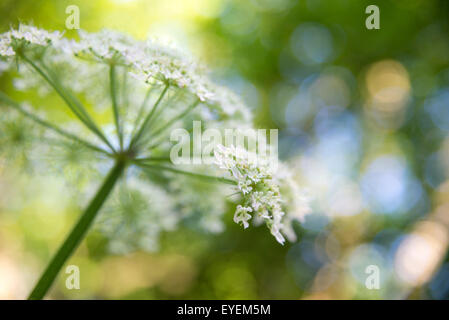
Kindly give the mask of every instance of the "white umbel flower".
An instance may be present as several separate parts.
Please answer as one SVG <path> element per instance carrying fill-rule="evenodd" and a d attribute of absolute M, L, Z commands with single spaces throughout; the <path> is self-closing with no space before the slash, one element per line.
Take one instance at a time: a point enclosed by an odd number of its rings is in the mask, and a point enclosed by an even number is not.
<path fill-rule="evenodd" d="M 139 42 L 121 33 L 115 32 L 108 30 L 102 30 L 97 33 L 89 33 L 82 30 L 79 31 L 80 41 L 78 42 L 71 42 L 71 48 L 74 54 L 81 57 L 87 57 L 93 60 L 101 62 L 111 62 L 128 65 L 134 62 L 138 52 L 140 52 Z"/>
<path fill-rule="evenodd" d="M 262 161 L 258 161 L 254 154 L 248 152 L 242 148 L 232 146 L 227 148 L 219 144 L 215 151 L 215 162 L 219 168 L 227 170 L 237 182 L 237 186 L 243 197 L 243 206 L 239 205 L 235 213 L 234 220 L 237 223 L 242 223 L 245 229 L 248 227 L 248 220 L 252 217 L 250 213 L 264 220 L 269 228 L 272 234 L 279 243 L 283 244 L 286 241 L 280 231 L 283 227 L 282 222 L 282 218 L 285 214 L 282 208 L 282 201 L 278 185 L 274 181 L 272 173 L 268 163 Z"/>
<path fill-rule="evenodd" d="M 29 47 L 34 47 L 38 46 L 43 47 L 49 46 L 48 45 L 53 42 L 57 42 L 61 38 L 62 34 L 59 31 L 51 32 L 28 25 L 20 24 L 17 30 L 13 30 L 4 33 L 0 35 L 0 56 L 4 57 L 8 57 L 16 55 L 17 50 Z"/>
<path fill-rule="evenodd" d="M 233 185 L 230 179 L 218 179 L 205 173 L 189 171 L 158 164 L 155 160 L 165 161 L 169 141 L 164 130 L 198 118 L 207 120 L 207 127 L 222 130 L 228 128 L 251 129 L 251 112 L 236 94 L 210 80 L 202 66 L 172 45 L 157 40 L 139 41 L 122 34 L 105 30 L 98 33 L 80 32 L 80 41 L 59 38 L 62 33 L 42 30 L 32 26 L 20 25 L 19 29 L 0 34 L 0 73 L 17 65 L 15 88 L 26 91 L 33 89 L 42 94 L 59 93 L 83 126 L 76 131 L 64 124 L 64 131 L 57 126 L 52 130 L 67 139 L 74 139 L 93 152 L 99 162 L 109 158 L 126 160 L 135 171 L 128 171 L 122 192 L 111 200 L 112 208 L 106 210 L 104 228 L 112 240 L 114 249 L 121 252 L 142 248 L 149 250 L 157 247 L 157 238 L 160 232 L 172 230 L 181 220 L 197 222 L 201 229 L 211 232 L 222 231 L 221 216 L 225 210 L 226 198 L 219 198 L 228 191 L 199 184 L 187 184 L 170 176 L 160 178 L 161 171 L 183 174 L 189 179 L 198 178 L 205 183 L 225 181 Z M 303 193 L 291 177 L 274 172 L 267 159 L 262 159 L 242 148 L 219 146 L 215 153 L 216 165 L 229 172 L 235 182 L 243 201 L 235 210 L 234 221 L 247 229 L 250 223 L 264 222 L 278 242 L 282 244 L 295 236 L 291 221 L 302 220 L 308 209 Z M 78 94 L 98 111 L 112 104 L 115 120 L 98 126 L 79 100 Z M 43 124 L 47 117 L 33 118 L 36 109 L 21 109 L 13 103 L 12 106 L 33 120 Z M 155 175 L 148 188 L 133 180 Z M 58 139 L 51 136 L 44 136 L 49 141 Z M 100 172 L 100 167 L 92 170 Z"/>
<path fill-rule="evenodd" d="M 246 207 L 239 205 L 238 204 L 234 217 L 234 222 L 238 224 L 242 223 L 244 228 L 246 229 L 249 225 L 248 221 L 252 216 L 248 213 L 253 211 L 252 207 Z"/>
<path fill-rule="evenodd" d="M 279 166 L 276 172 L 273 172 L 267 159 L 264 159 L 239 147 L 225 147 L 219 144 L 215 151 L 215 164 L 220 168 L 228 171 L 237 182 L 237 187 L 242 196 L 243 204 L 237 206 L 234 217 L 234 222 L 242 224 L 244 228 L 248 228 L 251 217 L 255 222 L 264 221 L 277 241 L 282 244 L 285 242 L 284 234 L 291 241 L 296 241 L 296 235 L 291 224 L 295 221 L 304 222 L 304 217 L 311 212 L 305 192 L 301 189 L 292 176 L 292 174 L 286 165 Z"/>
<path fill-rule="evenodd" d="M 233 119 L 248 122 L 252 121 L 250 111 L 239 97 L 227 88 L 218 85 L 211 81 L 207 75 L 207 69 L 190 57 L 190 55 L 171 44 L 158 39 L 150 39 L 146 41 L 139 41 L 121 33 L 108 30 L 102 30 L 97 33 L 90 33 L 80 30 L 79 34 L 80 40 L 78 41 L 61 38 L 62 32 L 50 32 L 31 26 L 21 24 L 17 30 L 12 30 L 0 35 L 0 58 L 8 59 L 14 56 L 20 51 L 29 57 L 28 52 L 33 54 L 41 51 L 33 49 L 50 47 L 51 63 L 64 63 L 68 66 L 73 66 L 76 71 L 75 77 L 79 78 L 84 82 L 91 78 L 97 78 L 98 68 L 91 65 L 87 68 L 84 59 L 105 64 L 113 64 L 128 68 L 131 75 L 135 78 L 142 81 L 142 84 L 152 85 L 156 84 L 167 85 L 190 92 L 202 105 L 222 120 L 228 120 Z M 93 70 L 90 74 L 76 75 L 85 70 Z M 72 81 L 75 86 L 77 81 Z"/>

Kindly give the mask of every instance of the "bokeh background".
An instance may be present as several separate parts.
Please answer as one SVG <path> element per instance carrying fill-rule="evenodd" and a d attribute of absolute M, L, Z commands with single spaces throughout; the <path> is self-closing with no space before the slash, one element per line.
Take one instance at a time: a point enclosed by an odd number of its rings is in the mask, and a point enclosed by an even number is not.
<path fill-rule="evenodd" d="M 122 31 L 141 39 L 151 35 L 171 39 L 195 54 L 212 69 L 214 77 L 240 94 L 256 113 L 256 127 L 280 129 L 280 157 L 292 162 L 312 200 L 313 212 L 303 225 L 297 225 L 298 241 L 281 246 L 268 235 L 264 227 L 244 230 L 232 222 L 232 209 L 225 215 L 226 231 L 218 235 L 202 234 L 188 226 L 162 236 L 160 250 L 156 253 L 137 252 L 124 256 L 107 254 L 101 235 L 92 232 L 68 262 L 81 267 L 81 290 L 66 290 L 63 271 L 50 293 L 49 298 L 121 299 L 449 299 L 449 93 L 449 2 L 442 0 L 391 0 L 375 1 L 353 0 L 328 1 L 322 0 L 102 0 L 98 1 L 52 0 L 2 0 L 0 4 L 0 32 L 22 21 L 48 29 L 65 30 L 66 6 L 76 4 L 80 9 L 82 30 L 95 31 L 105 28 Z M 57 178 L 12 178 L 6 167 L 0 165 L 0 299 L 25 298 L 32 285 L 80 213 L 78 209 L 68 205 L 71 195 L 59 187 L 61 183 Z M 380 30 L 367 30 L 365 8 L 374 3 L 380 8 Z M 380 289 L 370 291 L 366 286 L 366 268 L 371 265 L 379 267 Z M 0 78 L 1 90 L 12 91 L 5 79 Z M 66 30 L 69 37 L 76 31 Z"/>

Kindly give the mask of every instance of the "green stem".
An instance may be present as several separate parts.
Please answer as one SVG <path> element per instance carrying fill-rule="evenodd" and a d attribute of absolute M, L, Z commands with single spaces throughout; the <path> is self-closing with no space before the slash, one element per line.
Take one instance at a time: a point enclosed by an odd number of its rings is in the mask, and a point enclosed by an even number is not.
<path fill-rule="evenodd" d="M 111 63 L 110 68 L 109 76 L 110 80 L 110 91 L 112 103 L 113 112 L 114 116 L 114 120 L 119 140 L 120 149 L 122 150 L 123 148 L 123 138 L 120 126 L 119 117 L 119 112 L 116 93 L 116 86 L 115 79 L 116 81 L 115 70 L 115 65 Z"/>
<path fill-rule="evenodd" d="M 144 113 L 147 102 L 149 99 L 154 87 L 150 87 L 147 91 L 147 92 L 143 101 L 141 105 L 137 114 L 137 116 L 134 122 L 133 130 L 131 136 L 132 138 L 135 134 L 135 132 L 139 126 L 139 125 L 141 122 L 140 120 Z"/>
<path fill-rule="evenodd" d="M 138 142 L 145 130 L 148 124 L 166 93 L 169 87 L 168 83 L 164 88 L 162 92 L 157 100 L 154 105 L 152 109 L 143 122 L 140 127 L 138 131 L 133 137 L 130 143 L 130 145 L 129 149 L 132 149 L 137 142 Z"/>
<path fill-rule="evenodd" d="M 30 300 L 35 300 L 42 299 L 52 284 L 57 275 L 64 264 L 81 242 L 97 214 L 113 188 L 115 184 L 123 172 L 126 164 L 122 161 L 118 161 L 109 173 L 103 184 L 84 212 L 83 214 L 66 239 L 55 255 L 52 259 L 28 298 Z"/>
<path fill-rule="evenodd" d="M 214 182 L 220 182 L 232 185 L 236 185 L 238 183 L 237 182 L 231 179 L 203 174 L 192 172 L 161 165 L 149 164 L 146 163 L 141 161 L 135 160 L 134 159 L 134 163 L 138 166 L 142 167 L 143 168 L 153 169 L 159 171 L 168 171 L 200 179 L 205 181 Z"/>
<path fill-rule="evenodd" d="M 95 134 L 104 142 L 107 144 L 111 151 L 115 152 L 113 147 L 95 123 L 88 114 L 84 107 L 78 101 L 74 101 L 73 97 L 70 94 L 66 94 L 65 90 L 58 84 L 54 81 L 37 65 L 32 61 L 22 54 L 21 58 L 25 61 L 49 83 L 66 103 L 71 110 L 80 120 L 88 128 Z"/>
<path fill-rule="evenodd" d="M 181 119 L 189 113 L 198 105 L 200 101 L 198 100 L 197 100 L 185 110 L 164 124 L 165 125 L 154 132 L 153 132 L 151 136 L 155 139 L 156 138 L 162 133 L 166 130 L 170 128 L 174 123 Z M 152 144 L 148 147 L 149 150 L 153 149 L 159 146 L 160 144 L 164 142 L 164 138 L 163 137 L 156 142 Z"/>
<path fill-rule="evenodd" d="M 166 101 L 167 106 L 175 106 L 176 104 L 176 99 L 179 98 L 180 92 L 182 92 L 182 90 L 178 90 L 174 92 L 173 96 L 169 98 L 167 96 L 167 103 Z M 164 111 L 164 109 L 159 108 L 158 110 L 153 116 L 151 120 L 148 124 L 148 129 L 151 129 L 152 127 L 155 123 L 156 119 L 157 119 L 161 116 Z"/>
<path fill-rule="evenodd" d="M 123 68 L 123 73 L 122 86 L 121 90 L 118 90 L 121 92 L 122 100 L 122 105 L 126 107 L 127 106 L 129 105 L 129 97 L 128 78 L 128 68 L 126 67 Z"/>
<path fill-rule="evenodd" d="M 52 87 L 66 103 L 75 115 L 87 126 L 91 129 L 91 123 L 85 115 L 80 109 L 79 106 L 73 104 L 63 91 L 60 86 L 55 83 L 39 66 L 25 56 L 21 57 L 45 80 L 49 83 Z"/>
<path fill-rule="evenodd" d="M 160 157 L 150 156 L 152 157 L 148 157 L 136 158 L 135 161 L 145 162 L 148 161 L 156 161 L 169 162 L 171 161 L 170 157 L 166 156 L 167 157 Z"/>
<path fill-rule="evenodd" d="M 174 117 L 157 130 L 154 132 L 152 134 L 153 137 L 156 137 L 166 130 L 170 128 L 175 122 L 181 119 L 185 116 L 199 104 L 199 100 L 197 100 L 185 110 L 176 116 Z"/>
<path fill-rule="evenodd" d="M 45 120 L 40 118 L 29 112 L 20 106 L 20 104 L 10 98 L 2 92 L 0 92 L 0 101 L 2 101 L 6 104 L 15 109 L 23 115 L 29 119 L 46 128 L 54 132 L 59 134 L 64 137 L 75 141 L 95 151 L 103 153 L 109 156 L 109 153 L 105 150 L 66 131 L 56 126 Z"/>

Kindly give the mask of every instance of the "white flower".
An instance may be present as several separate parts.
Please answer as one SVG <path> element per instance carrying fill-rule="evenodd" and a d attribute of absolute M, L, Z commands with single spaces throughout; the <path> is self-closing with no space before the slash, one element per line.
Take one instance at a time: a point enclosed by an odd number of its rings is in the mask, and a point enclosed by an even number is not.
<path fill-rule="evenodd" d="M 244 206 L 239 205 L 235 213 L 234 221 L 238 223 L 242 221 L 245 228 L 249 225 L 247 221 L 251 218 L 250 212 L 261 218 L 263 218 L 278 242 L 284 244 L 284 239 L 280 232 L 282 225 L 281 221 L 284 214 L 282 210 L 282 202 L 279 187 L 273 179 L 270 168 L 264 161 L 257 161 L 258 158 L 243 149 L 232 146 L 228 148 L 221 145 L 218 145 L 215 151 L 216 164 L 222 169 L 228 170 L 237 181 L 237 185 L 243 197 Z"/>
<path fill-rule="evenodd" d="M 40 46 L 43 47 L 48 46 L 50 43 L 58 41 L 62 35 L 60 32 L 56 31 L 51 33 L 45 30 L 37 28 L 36 27 L 22 24 L 20 24 L 17 30 L 12 30 L 8 32 L 4 33 L 0 35 L 0 56 L 9 57 L 15 55 L 18 48 L 23 48 Z"/>
<path fill-rule="evenodd" d="M 8 57 L 9 56 L 14 56 L 15 54 L 15 53 L 11 45 L 11 41 L 10 37 L 6 37 L 4 33 L 0 39 L 0 56 Z"/>
<path fill-rule="evenodd" d="M 244 228 L 246 229 L 249 225 L 248 221 L 252 216 L 247 212 L 251 212 L 254 210 L 250 207 L 244 207 L 240 205 L 238 205 L 235 212 L 233 221 L 238 224 L 242 223 Z"/>
<path fill-rule="evenodd" d="M 305 190 L 302 189 L 294 179 L 292 172 L 286 164 L 280 164 L 276 173 L 275 178 L 281 186 L 281 191 L 283 196 L 284 204 L 287 213 L 283 220 L 282 232 L 285 234 L 290 241 L 296 241 L 296 236 L 292 225 L 293 221 L 304 222 L 306 215 L 310 214 L 312 210 L 309 206 L 309 198 Z"/>
<path fill-rule="evenodd" d="M 229 117 L 237 117 L 243 120 L 247 121 L 251 120 L 250 112 L 238 96 L 226 88 L 216 85 L 207 78 L 205 68 L 192 59 L 188 58 L 188 55 L 171 44 L 161 42 L 160 40 L 150 39 L 144 45 L 140 45 L 137 50 L 132 51 L 134 56 L 129 59 L 132 63 L 134 67 L 133 75 L 138 78 L 149 82 L 154 79 L 164 82 L 177 87 L 186 89 L 211 108 L 216 110 L 224 116 Z"/>
<path fill-rule="evenodd" d="M 78 42 L 73 41 L 66 44 L 70 44 L 71 49 L 74 54 L 78 56 L 85 56 L 98 61 L 119 63 L 129 65 L 131 65 L 139 55 L 141 50 L 139 42 L 121 33 L 115 32 L 108 30 L 102 30 L 97 33 L 89 33 L 81 30 L 79 31 L 80 41 Z"/>
<path fill-rule="evenodd" d="M 277 224 L 273 224 L 270 229 L 271 234 L 274 236 L 279 243 L 284 244 L 285 240 L 285 239 L 281 233 Z"/>
<path fill-rule="evenodd" d="M 250 180 L 241 180 L 239 181 L 238 182 L 238 188 L 244 193 L 242 194 L 247 194 L 251 192 L 253 189 L 252 185 L 252 181 Z"/>
<path fill-rule="evenodd" d="M 80 86 L 91 78 L 97 78 L 98 68 L 91 65 L 87 68 L 84 59 L 108 64 L 112 63 L 129 68 L 130 74 L 144 84 L 163 84 L 175 88 L 184 89 L 199 100 L 203 105 L 222 120 L 232 119 L 247 122 L 251 122 L 251 114 L 249 110 L 237 95 L 226 88 L 215 84 L 208 78 L 204 67 L 172 44 L 156 39 L 150 39 L 146 41 L 137 41 L 128 36 L 121 33 L 108 30 L 103 30 L 97 33 L 90 33 L 79 30 L 80 41 L 62 39 L 60 32 L 52 32 L 21 24 L 17 30 L 12 30 L 0 35 L 0 56 L 6 58 L 14 56 L 17 50 L 27 49 L 32 50 L 39 47 L 50 47 L 51 63 L 64 64 L 66 68 L 74 67 L 74 77 L 82 81 L 71 81 L 69 86 L 75 86 L 74 90 L 78 91 Z M 89 84 L 87 88 L 93 88 Z M 73 57 L 82 58 L 77 60 Z"/>
<path fill-rule="evenodd" d="M 293 178 L 291 173 L 285 165 L 280 165 L 277 172 L 273 173 L 268 161 L 259 158 L 255 155 L 242 148 L 232 146 L 227 148 L 219 144 L 215 151 L 215 164 L 220 168 L 228 171 L 237 182 L 237 187 L 242 195 L 243 205 L 237 206 L 234 218 L 235 223 L 242 222 L 245 228 L 249 225 L 248 220 L 252 217 L 251 214 L 255 217 L 255 221 L 264 221 L 277 241 L 282 244 L 285 242 L 284 234 L 292 241 L 296 240 L 296 236 L 291 223 L 295 220 L 302 222 L 304 221 L 304 216 L 310 212 L 307 199 L 303 192 Z"/>

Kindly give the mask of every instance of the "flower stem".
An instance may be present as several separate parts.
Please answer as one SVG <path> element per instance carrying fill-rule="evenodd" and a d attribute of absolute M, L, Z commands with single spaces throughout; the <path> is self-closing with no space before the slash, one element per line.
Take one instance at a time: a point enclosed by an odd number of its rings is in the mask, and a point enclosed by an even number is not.
<path fill-rule="evenodd" d="M 25 61 L 54 89 L 64 101 L 71 110 L 78 118 L 82 123 L 102 140 L 111 150 L 111 151 L 115 152 L 114 148 L 98 127 L 78 100 L 73 97 L 57 82 L 49 76 L 36 64 L 31 60 L 26 57 L 27 56 L 22 55 L 22 59 Z"/>
<path fill-rule="evenodd" d="M 182 112 L 171 119 L 166 123 L 165 122 L 164 126 L 159 128 L 159 129 L 152 133 L 152 136 L 155 137 L 159 135 L 163 132 L 169 128 L 177 121 L 181 119 L 185 116 L 198 105 L 200 101 L 198 100 L 196 100 L 193 104 L 188 107 Z"/>
<path fill-rule="evenodd" d="M 58 273 L 66 261 L 78 246 L 86 234 L 91 224 L 119 178 L 123 172 L 126 162 L 118 160 L 109 173 L 100 189 L 99 189 L 79 220 L 55 255 L 52 259 L 28 298 L 30 300 L 35 300 L 42 299 L 52 284 Z"/>
<path fill-rule="evenodd" d="M 108 155 L 111 155 L 107 151 L 91 143 L 80 138 L 75 135 L 68 132 L 55 125 L 52 124 L 24 109 L 18 102 L 14 101 L 2 92 L 0 90 L 0 101 L 8 105 L 16 110 L 20 113 L 27 118 L 44 127 L 64 137 L 75 141 L 95 151 Z"/>
<path fill-rule="evenodd" d="M 151 134 L 152 138 L 157 138 L 162 133 L 166 130 L 170 128 L 173 124 L 184 117 L 198 105 L 200 101 L 196 100 L 193 104 L 188 107 L 182 112 L 171 119 L 160 128 Z M 164 138 L 163 137 L 158 141 L 152 144 L 148 147 L 149 151 L 157 147 L 162 143 L 164 142 Z"/>
<path fill-rule="evenodd" d="M 232 185 L 236 185 L 237 183 L 236 181 L 223 177 L 212 176 L 210 175 L 193 172 L 182 170 L 167 166 L 153 164 L 147 163 L 143 161 L 136 160 L 132 161 L 138 166 L 145 168 L 152 169 L 158 171 L 167 171 L 188 176 L 206 181 L 213 182 L 219 182 Z"/>
<path fill-rule="evenodd" d="M 148 89 L 144 99 L 140 107 L 135 120 L 132 133 L 131 136 L 132 138 L 135 134 L 135 132 L 139 126 L 140 122 L 141 124 L 141 119 L 144 113 L 145 109 L 146 106 L 151 94 L 153 91 L 154 87 L 153 86 Z"/>
<path fill-rule="evenodd" d="M 110 91 L 112 103 L 113 112 L 114 116 L 114 120 L 116 127 L 117 133 L 119 140 L 120 149 L 122 150 L 123 148 L 123 139 L 122 132 L 120 126 L 119 112 L 116 91 L 117 86 L 116 85 L 116 72 L 115 65 L 111 63 L 110 68 L 109 76 L 110 80 Z"/>
<path fill-rule="evenodd" d="M 138 142 L 145 130 L 148 124 L 166 93 L 170 85 L 166 85 L 158 98 L 149 114 L 146 117 L 140 127 L 138 131 L 132 138 L 129 148 L 132 149 L 137 142 Z"/>

